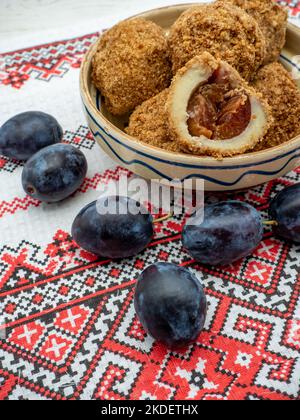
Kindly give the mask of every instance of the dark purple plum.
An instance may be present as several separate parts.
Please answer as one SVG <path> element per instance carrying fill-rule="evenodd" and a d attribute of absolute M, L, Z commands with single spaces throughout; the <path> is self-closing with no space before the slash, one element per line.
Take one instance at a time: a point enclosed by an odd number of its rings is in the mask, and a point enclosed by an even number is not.
<path fill-rule="evenodd" d="M 27 160 L 40 150 L 48 146 L 62 142 L 63 132 L 61 127 L 54 117 L 41 112 L 32 111 L 17 115 L 6 122 L 0 129 L 0 154 L 9 158 L 19 160 Z"/>
<path fill-rule="evenodd" d="M 207 311 L 207 303 L 203 288 L 200 282 L 188 269 L 172 264 L 159 262 L 150 266 L 144 270 L 138 280 L 135 293 L 135 308 L 137 315 L 145 330 L 149 334 L 156 340 L 171 348 L 178 348 L 186 346 L 196 341 L 203 329 L 205 323 Z"/>
<path fill-rule="evenodd" d="M 278 236 L 290 241 L 292 241 L 296 243 L 300 243 L 300 183 L 284 189 L 275 197 L 271 203 L 269 211 L 270 216 L 272 220 L 276 221 L 278 225 L 274 227 L 274 231 Z"/>
<path fill-rule="evenodd" d="M 82 184 L 85 178 L 87 171 L 87 162 L 85 156 L 81 151 L 70 145 L 64 144 L 56 144 L 43 149 L 37 153 L 27 161 L 24 167 L 22 175 L 22 181 L 23 187 L 26 193 L 33 198 L 41 201 L 51 203 L 58 202 L 72 195 Z"/>
<path fill-rule="evenodd" d="M 202 213 L 197 213 L 189 219 L 183 231 L 183 246 L 194 259 L 201 263 L 215 266 L 220 265 L 228 265 L 249 255 L 257 248 L 263 237 L 264 229 L 262 219 L 259 212 L 251 206 L 245 203 L 237 201 L 229 201 L 211 205 L 205 206 L 204 211 L 204 218 L 202 219 Z"/>
<path fill-rule="evenodd" d="M 120 259 L 135 256 L 145 249 L 151 241 L 154 234 L 153 221 L 153 217 L 145 208 L 135 201 L 127 197 L 117 196 L 112 196 L 108 197 L 102 197 L 98 200 L 88 205 L 79 213 L 74 222 L 72 228 L 72 235 L 75 241 L 80 247 L 89 252 L 102 257 L 113 259 Z"/>

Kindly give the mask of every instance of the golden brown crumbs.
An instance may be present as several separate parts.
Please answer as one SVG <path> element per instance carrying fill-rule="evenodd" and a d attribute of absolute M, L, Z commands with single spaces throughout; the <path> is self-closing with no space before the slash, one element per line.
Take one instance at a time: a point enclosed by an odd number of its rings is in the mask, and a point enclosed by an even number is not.
<path fill-rule="evenodd" d="M 140 18 L 134 18 L 120 23 L 105 33 L 99 40 L 97 51 L 93 59 L 93 81 L 104 97 L 107 108 L 113 115 L 122 115 L 132 111 L 143 102 L 157 94 L 169 86 L 171 79 L 171 66 L 169 56 L 168 44 L 162 29 L 154 23 Z"/>
<path fill-rule="evenodd" d="M 173 65 L 173 72 L 175 73 L 186 64 L 189 60 L 205 51 L 209 52 L 214 56 L 228 62 L 231 65 L 247 80 L 251 79 L 265 59 L 266 49 L 265 39 L 258 24 L 254 18 L 238 7 L 221 1 L 216 3 L 192 7 L 182 14 L 172 27 L 170 33 L 169 39 Z"/>
<path fill-rule="evenodd" d="M 266 57 L 264 62 L 265 64 L 277 61 L 279 59 L 280 53 L 285 44 L 288 15 L 287 11 L 281 6 L 277 4 L 272 0 L 225 0 L 243 9 L 256 19 L 266 39 Z"/>
<path fill-rule="evenodd" d="M 282 64 L 278 63 L 272 63 L 262 68 L 258 73 L 253 83 L 254 88 L 261 93 L 270 106 L 274 117 L 274 121 L 263 141 L 254 151 L 257 151 L 279 145 L 290 140 L 300 134 L 300 92 L 296 84 Z"/>
<path fill-rule="evenodd" d="M 168 95 L 168 88 L 155 97 L 145 102 L 136 109 L 130 118 L 129 125 L 125 131 L 132 136 L 144 143 L 146 143 L 152 146 L 158 147 L 168 151 L 177 152 L 181 152 L 179 144 L 172 140 L 169 133 L 168 122 L 166 111 L 166 103 Z"/>

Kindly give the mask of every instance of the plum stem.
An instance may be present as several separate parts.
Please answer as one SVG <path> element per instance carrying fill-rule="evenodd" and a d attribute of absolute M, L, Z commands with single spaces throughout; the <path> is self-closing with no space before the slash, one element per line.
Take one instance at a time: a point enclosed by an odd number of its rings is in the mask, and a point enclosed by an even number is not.
<path fill-rule="evenodd" d="M 166 215 L 156 219 L 153 222 L 153 224 L 156 224 L 161 223 L 170 219 L 174 216 L 174 212 L 172 212 L 174 211 L 170 212 Z"/>
<path fill-rule="evenodd" d="M 272 220 L 266 221 L 268 220 L 264 221 L 263 220 L 263 224 L 266 226 L 278 226 L 278 222 L 274 220 Z"/>
<path fill-rule="evenodd" d="M 29 195 L 33 195 L 35 192 L 35 188 L 32 186 L 28 186 L 27 188 L 27 192 Z"/>

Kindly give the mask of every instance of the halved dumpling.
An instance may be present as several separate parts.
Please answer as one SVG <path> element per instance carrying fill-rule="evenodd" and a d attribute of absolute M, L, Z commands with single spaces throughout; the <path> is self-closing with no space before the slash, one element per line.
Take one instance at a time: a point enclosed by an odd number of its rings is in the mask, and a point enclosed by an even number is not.
<path fill-rule="evenodd" d="M 267 131 L 272 118 L 268 105 L 258 93 L 245 82 L 237 72 L 228 63 L 216 59 L 210 54 L 206 52 L 191 60 L 184 68 L 180 70 L 173 80 L 169 93 L 167 108 L 171 135 L 179 142 L 184 149 L 195 154 L 205 154 L 220 157 L 231 156 L 251 150 L 259 143 Z"/>

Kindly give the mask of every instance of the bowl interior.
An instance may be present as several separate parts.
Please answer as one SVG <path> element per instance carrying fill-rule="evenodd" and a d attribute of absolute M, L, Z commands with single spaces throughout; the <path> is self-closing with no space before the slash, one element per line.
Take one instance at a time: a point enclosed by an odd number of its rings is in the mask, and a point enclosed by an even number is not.
<path fill-rule="evenodd" d="M 126 137 L 134 141 L 134 139 L 124 133 L 124 129 L 128 125 L 129 115 L 121 117 L 117 117 L 109 113 L 101 96 L 93 84 L 91 78 L 91 61 L 96 49 L 96 45 L 92 46 L 85 59 L 83 66 L 86 66 L 87 86 L 87 90 L 86 94 L 90 96 L 91 102 L 96 105 L 97 109 L 104 121 L 111 124 L 115 128 L 122 131 Z M 286 44 L 281 56 L 281 60 L 284 66 L 290 71 L 298 72 L 298 78 L 296 81 L 300 89 L 300 63 L 293 59 L 300 56 L 300 29 L 289 23 Z M 193 4 L 183 4 L 185 5 L 171 6 L 153 10 L 137 15 L 138 16 L 152 21 L 162 27 L 167 33 L 172 25 L 183 12 Z M 273 148 L 257 152 L 240 155 L 230 158 L 225 158 L 224 161 L 235 161 L 242 158 L 266 155 L 269 151 L 279 149 L 284 145 L 280 145 Z M 287 143 L 295 143 L 300 145 L 300 136 Z M 202 159 L 216 160 L 210 157 L 200 157 L 194 156 L 195 159 Z M 149 145 L 144 145 L 150 149 L 162 150 Z M 171 152 L 166 152 L 170 155 L 175 155 Z M 181 156 L 187 156 L 185 153 Z M 181 154 L 176 153 L 177 156 Z"/>

